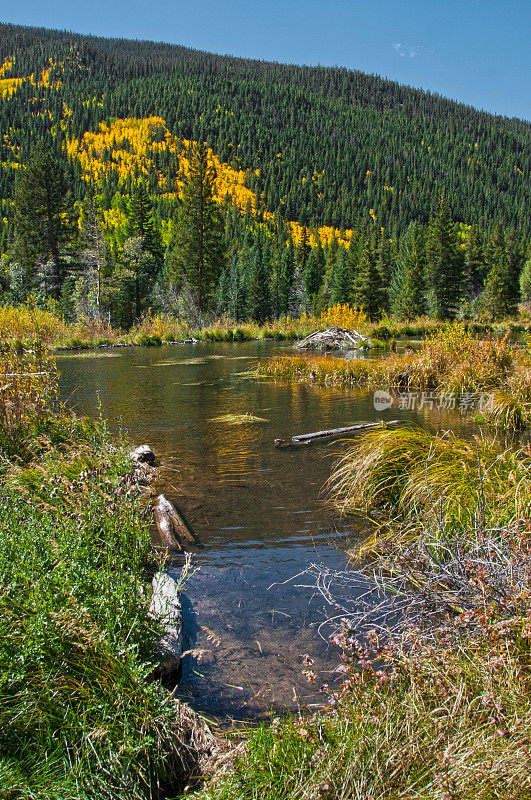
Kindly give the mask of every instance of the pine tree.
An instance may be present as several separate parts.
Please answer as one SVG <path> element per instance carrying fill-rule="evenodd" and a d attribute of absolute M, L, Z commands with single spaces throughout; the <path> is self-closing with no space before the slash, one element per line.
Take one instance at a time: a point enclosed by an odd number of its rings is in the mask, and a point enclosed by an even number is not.
<path fill-rule="evenodd" d="M 531 257 L 525 262 L 520 278 L 520 289 L 521 293 L 522 301 L 526 303 L 531 303 Z"/>
<path fill-rule="evenodd" d="M 129 207 L 129 233 L 131 237 L 141 237 L 143 241 L 143 249 L 152 255 L 155 263 L 159 269 L 163 266 L 164 253 L 160 231 L 154 220 L 152 205 L 146 189 L 144 185 L 139 185 L 135 189 L 132 195 Z"/>
<path fill-rule="evenodd" d="M 309 236 L 307 227 L 303 226 L 301 234 L 301 237 L 296 249 L 296 262 L 302 275 L 304 271 L 306 265 L 306 261 L 311 252 L 311 248 L 309 240 Z"/>
<path fill-rule="evenodd" d="M 255 246 L 252 253 L 252 262 L 249 290 L 249 312 L 252 319 L 261 325 L 271 318 L 271 300 L 268 276 L 263 257 L 259 247 Z"/>
<path fill-rule="evenodd" d="M 107 246 L 104 238 L 102 220 L 100 212 L 96 205 L 93 197 L 89 197 L 83 208 L 81 224 L 80 250 L 78 254 L 78 259 L 83 272 L 76 285 L 76 293 L 80 299 L 83 295 L 86 299 L 82 311 L 85 316 L 90 317 L 94 316 L 97 320 L 101 320 L 101 289 L 106 263 Z"/>
<path fill-rule="evenodd" d="M 506 253 L 501 253 L 497 261 L 490 270 L 485 283 L 485 288 L 482 299 L 485 308 L 494 319 L 506 316 L 512 316 L 516 314 L 519 299 L 518 284 L 515 280 L 514 273 Z"/>
<path fill-rule="evenodd" d="M 428 229 L 426 251 L 427 249 L 426 282 L 428 290 L 428 299 L 429 311 L 432 316 L 439 319 L 446 319 L 455 317 L 461 297 L 463 261 L 449 207 L 444 197 L 439 202 L 432 211 Z"/>
<path fill-rule="evenodd" d="M 172 267 L 170 276 L 174 281 L 184 274 L 195 293 L 197 304 L 200 314 L 204 314 L 208 308 L 220 272 L 224 264 L 223 243 L 223 226 L 216 203 L 213 199 L 215 172 L 209 162 L 207 145 L 201 142 L 192 146 L 189 156 L 190 170 L 185 179 L 183 191 L 182 203 L 177 214 L 175 242 L 171 259 Z"/>
<path fill-rule="evenodd" d="M 382 290 L 382 308 L 386 310 L 389 308 L 389 288 L 394 265 L 396 260 L 396 251 L 392 241 L 388 237 L 384 228 L 382 227 L 379 234 L 377 253 L 377 267 L 380 275 Z"/>
<path fill-rule="evenodd" d="M 64 255 L 64 246 L 73 233 L 68 218 L 70 207 L 67 201 L 67 184 L 64 171 L 54 154 L 43 141 L 35 149 L 32 156 L 25 169 L 19 169 L 14 196 L 15 218 L 15 235 L 14 256 L 22 264 L 28 291 L 34 283 L 39 263 L 44 274 L 45 285 L 44 289 L 45 293 L 59 299 L 66 270 Z"/>
<path fill-rule="evenodd" d="M 465 256 L 465 276 L 464 287 L 468 295 L 469 299 L 473 300 L 480 294 L 483 288 L 486 275 L 485 255 L 484 251 L 482 238 L 477 226 L 473 225 L 470 229 L 466 245 Z"/>
<path fill-rule="evenodd" d="M 400 319 L 411 319 L 424 313 L 425 307 L 424 289 L 425 255 L 425 246 L 422 228 L 418 223 L 411 223 L 401 242 L 397 266 L 391 282 L 390 291 L 390 307 L 392 314 Z"/>
<path fill-rule="evenodd" d="M 324 274 L 324 254 L 320 246 L 312 249 L 307 258 L 303 273 L 303 278 L 306 291 L 312 305 L 315 306 L 315 301 L 323 280 Z"/>

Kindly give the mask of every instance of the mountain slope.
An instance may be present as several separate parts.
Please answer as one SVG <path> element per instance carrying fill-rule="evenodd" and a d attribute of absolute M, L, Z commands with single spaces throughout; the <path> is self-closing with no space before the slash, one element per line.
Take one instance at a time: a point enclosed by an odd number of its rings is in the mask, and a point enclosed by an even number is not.
<path fill-rule="evenodd" d="M 100 124 L 111 119 L 161 117 L 173 137 L 207 141 L 220 161 L 245 172 L 245 187 L 255 196 L 255 205 L 304 224 L 352 228 L 372 209 L 379 224 L 402 231 L 411 219 L 426 221 L 434 198 L 444 193 L 449 199 L 455 219 L 488 227 L 497 222 L 525 234 L 531 224 L 529 142 L 530 125 L 520 120 L 496 117 L 439 97 L 358 72 L 339 69 L 289 66 L 208 54 L 173 45 L 100 38 L 0 24 L 0 63 L 8 64 L 0 80 L 8 82 L 0 108 L 1 152 L 0 197 L 11 198 L 17 163 L 24 162 L 36 140 L 50 133 L 61 143 L 66 139 L 81 141 L 87 131 L 98 132 Z M 158 152 L 156 173 L 172 171 L 176 163 L 170 148 Z M 76 195 L 81 198 L 86 187 L 78 164 L 71 166 Z M 147 175 L 152 193 L 163 193 L 155 175 Z"/>

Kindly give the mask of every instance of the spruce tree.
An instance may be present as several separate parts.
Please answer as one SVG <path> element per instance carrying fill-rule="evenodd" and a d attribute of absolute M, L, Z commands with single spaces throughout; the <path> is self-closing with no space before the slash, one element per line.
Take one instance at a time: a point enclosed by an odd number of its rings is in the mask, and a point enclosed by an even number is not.
<path fill-rule="evenodd" d="M 164 252 L 159 228 L 154 219 L 152 205 L 146 189 L 144 185 L 139 185 L 135 189 L 132 195 L 129 207 L 129 233 L 131 237 L 141 237 L 143 241 L 143 248 L 146 252 L 150 253 L 159 269 L 163 266 Z"/>
<path fill-rule="evenodd" d="M 307 259 L 312 251 L 309 240 L 309 235 L 307 227 L 303 226 L 301 234 L 301 237 L 296 249 L 296 262 L 302 275 L 303 275 Z"/>
<path fill-rule="evenodd" d="M 518 284 L 515 280 L 514 273 L 506 253 L 500 253 L 498 260 L 492 267 L 488 274 L 482 299 L 485 308 L 494 319 L 506 316 L 515 316 L 517 309 L 519 297 Z"/>
<path fill-rule="evenodd" d="M 288 315 L 289 307 L 290 294 L 294 279 L 295 268 L 293 246 L 291 242 L 288 246 L 284 248 L 281 256 L 279 269 L 278 282 L 279 314 L 284 316 Z"/>
<path fill-rule="evenodd" d="M 252 262 L 249 290 L 249 310 L 251 318 L 258 323 L 262 324 L 269 320 L 271 316 L 271 303 L 270 290 L 267 271 L 265 267 L 263 256 L 258 246 L 254 246 L 252 254 Z"/>
<path fill-rule="evenodd" d="M 417 223 L 411 223 L 401 242 L 397 266 L 391 281 L 390 292 L 390 309 L 392 314 L 400 319 L 411 319 L 424 313 L 425 309 L 424 284 L 425 258 L 425 246 L 422 227 Z"/>
<path fill-rule="evenodd" d="M 463 264 L 463 257 L 459 247 L 454 224 L 452 220 L 449 207 L 445 198 L 441 198 L 433 210 L 431 216 L 428 229 L 426 249 L 427 253 L 426 274 L 426 283 L 428 291 L 428 303 L 430 315 L 438 319 L 455 318 L 461 297 Z"/>
<path fill-rule="evenodd" d="M 486 271 L 485 256 L 482 237 L 476 225 L 472 225 L 469 232 L 465 252 L 465 273 L 464 288 L 470 300 L 472 300 L 480 294 L 484 286 L 484 282 L 486 277 Z"/>
<path fill-rule="evenodd" d="M 531 303 L 531 258 L 525 262 L 522 272 L 520 276 L 520 288 L 522 301 L 526 303 Z"/>
<path fill-rule="evenodd" d="M 377 264 L 377 258 L 375 251 L 373 237 L 367 240 L 361 254 L 361 255 L 353 285 L 352 296 L 352 300 L 355 305 L 362 308 L 370 319 L 374 319 L 378 316 L 382 309 L 382 293 L 381 276 Z"/>
<path fill-rule="evenodd" d="M 217 280 L 224 263 L 223 242 L 223 226 L 217 205 L 213 198 L 215 172 L 208 159 L 208 147 L 200 142 L 193 145 L 189 154 L 190 167 L 189 174 L 185 177 L 182 202 L 177 215 L 175 241 L 172 254 L 170 275 L 173 280 L 178 279 L 179 274 L 184 275 L 195 293 L 197 306 L 200 314 L 204 314 L 208 309 Z"/>
<path fill-rule="evenodd" d="M 56 156 L 46 143 L 41 142 L 35 149 L 26 167 L 18 171 L 13 203 L 15 208 L 15 233 L 14 256 L 20 262 L 25 276 L 26 290 L 30 291 L 37 277 L 39 263 L 44 274 L 44 292 L 59 300 L 66 271 L 64 255 L 64 247 L 73 233 L 68 217 L 70 209 L 67 199 L 68 188 L 64 171 Z"/>
<path fill-rule="evenodd" d="M 324 255 L 321 247 L 316 247 L 311 250 L 307 258 L 303 273 L 303 277 L 305 288 L 311 304 L 314 306 L 316 298 L 322 283 L 324 275 Z"/>
<path fill-rule="evenodd" d="M 333 304 L 350 302 L 352 296 L 353 278 L 352 271 L 347 252 L 344 247 L 340 247 L 338 253 L 334 269 L 332 280 L 331 299 Z"/>

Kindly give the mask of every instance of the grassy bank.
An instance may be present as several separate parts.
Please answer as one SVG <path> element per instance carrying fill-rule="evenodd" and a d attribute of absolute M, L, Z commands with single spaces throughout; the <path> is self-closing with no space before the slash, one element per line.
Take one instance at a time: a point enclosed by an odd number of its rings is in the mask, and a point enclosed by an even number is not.
<path fill-rule="evenodd" d="M 324 688 L 329 707 L 316 716 L 282 720 L 251 733 L 244 753 L 229 772 L 214 779 L 198 796 L 198 800 L 406 800 L 499 800 L 531 797 L 531 772 L 529 756 L 529 726 L 531 722 L 530 534 L 531 466 L 526 453 L 502 450 L 490 442 L 469 443 L 452 436 L 432 436 L 422 431 L 397 430 L 366 434 L 348 454 L 332 476 L 332 500 L 340 510 L 379 510 L 379 523 L 388 535 L 380 538 L 377 555 L 371 563 L 368 548 L 361 548 L 365 573 L 378 585 L 379 614 L 365 619 L 365 609 L 344 618 L 333 638 L 341 653 L 341 663 Z"/>
<path fill-rule="evenodd" d="M 38 340 L 55 349 L 68 349 L 110 346 L 155 346 L 194 339 L 200 341 L 299 340 L 317 330 L 335 326 L 357 330 L 369 337 L 372 346 L 383 347 L 392 344 L 395 339 L 430 336 L 448 328 L 447 324 L 422 317 L 414 321 L 403 323 L 390 319 L 372 324 L 362 311 L 344 304 L 334 306 L 318 316 L 305 314 L 295 318 L 288 317 L 261 325 L 254 322 L 236 322 L 227 318 L 215 320 L 207 325 L 195 325 L 168 315 L 150 314 L 130 330 L 115 329 L 106 323 L 83 318 L 75 322 L 66 322 L 60 315 L 29 305 L 23 306 L 0 306 L 0 341 L 11 339 L 26 341 Z M 493 332 L 498 335 L 506 333 L 516 334 L 530 330 L 531 324 L 526 320 L 509 320 L 495 324 L 475 322 L 467 323 L 466 330 L 473 334 Z"/>
<path fill-rule="evenodd" d="M 244 341 L 260 339 L 283 340 L 296 340 L 304 337 L 318 328 L 337 326 L 368 330 L 370 326 L 364 313 L 347 305 L 337 305 L 317 317 L 305 314 L 297 318 L 288 317 L 262 325 L 254 322 L 235 322 L 227 318 L 223 318 L 201 327 L 168 315 L 149 315 L 130 330 L 124 331 L 113 328 L 106 323 L 82 319 L 74 323 L 69 323 L 53 313 L 30 306 L 10 306 L 0 307 L 0 340 L 15 339 L 24 341 L 38 340 L 55 349 L 129 345 L 154 346 L 193 339 L 200 341 Z"/>
<path fill-rule="evenodd" d="M 146 508 L 126 448 L 109 437 L 103 423 L 75 418 L 58 405 L 53 358 L 43 347 L 40 353 L 40 370 L 35 371 L 35 351 L 4 344 L 1 355 L 3 391 L 0 398 L 0 642 L 0 797 L 48 800 L 92 800 L 96 798 L 171 798 L 184 786 L 198 762 L 200 751 L 208 751 L 208 731 L 189 709 L 174 700 L 152 675 L 155 664 L 153 650 L 161 632 L 159 623 L 150 617 L 148 573 L 157 560 L 150 543 Z M 9 387 L 6 376 L 16 374 Z"/>

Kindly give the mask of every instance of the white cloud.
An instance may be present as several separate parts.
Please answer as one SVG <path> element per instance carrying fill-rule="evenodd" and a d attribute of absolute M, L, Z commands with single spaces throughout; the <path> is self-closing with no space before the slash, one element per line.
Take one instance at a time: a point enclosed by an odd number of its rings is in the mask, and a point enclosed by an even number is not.
<path fill-rule="evenodd" d="M 396 42 L 391 45 L 400 57 L 409 58 L 414 58 L 420 50 L 420 46 L 416 45 L 407 45 L 400 42 Z"/>

